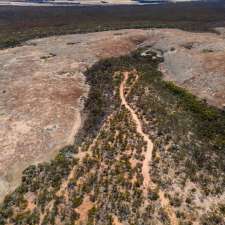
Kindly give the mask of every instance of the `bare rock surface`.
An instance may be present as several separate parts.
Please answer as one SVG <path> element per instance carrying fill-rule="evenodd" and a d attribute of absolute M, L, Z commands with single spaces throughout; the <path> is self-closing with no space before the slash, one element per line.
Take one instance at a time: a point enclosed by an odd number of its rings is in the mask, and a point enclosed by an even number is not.
<path fill-rule="evenodd" d="M 165 79 L 174 81 L 179 85 L 187 89 L 204 100 L 205 98 L 209 104 L 222 108 L 225 103 L 225 67 L 224 63 L 225 57 L 225 42 L 224 37 L 225 36 L 211 33 L 193 33 L 177 30 L 172 30 L 167 29 L 163 30 L 156 30 L 155 33 L 156 41 L 152 45 L 152 49 L 159 50 L 162 52 L 164 59 L 164 63 L 161 64 L 160 69 L 164 74 Z"/>

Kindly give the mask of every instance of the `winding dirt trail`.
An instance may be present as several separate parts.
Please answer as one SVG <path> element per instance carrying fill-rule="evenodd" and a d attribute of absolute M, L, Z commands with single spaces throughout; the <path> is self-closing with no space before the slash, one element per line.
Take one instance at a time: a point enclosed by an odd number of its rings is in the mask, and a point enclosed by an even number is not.
<path fill-rule="evenodd" d="M 120 86 L 120 92 L 121 104 L 125 106 L 125 108 L 129 111 L 136 126 L 136 130 L 143 138 L 146 143 L 147 150 L 146 150 L 145 154 L 145 158 L 143 162 L 142 168 L 142 172 L 144 179 L 143 185 L 144 187 L 144 193 L 146 197 L 148 193 L 148 188 L 153 187 L 151 188 L 155 188 L 158 186 L 152 182 L 150 177 L 149 170 L 149 163 L 151 162 L 152 158 L 153 144 L 151 140 L 148 135 L 144 133 L 141 122 L 138 117 L 134 110 L 133 110 L 127 102 L 125 97 L 124 90 L 125 89 L 127 80 L 128 80 L 129 72 L 123 72 L 124 78 Z M 169 218 L 172 225 L 179 225 L 176 215 L 169 202 L 169 200 L 165 197 L 165 193 L 163 191 L 159 190 L 159 192 L 158 192 L 161 205 L 163 207 L 167 214 Z"/>
<path fill-rule="evenodd" d="M 134 110 L 130 107 L 126 100 L 124 93 L 124 89 L 128 78 L 129 74 L 128 72 L 124 72 L 124 79 L 121 84 L 120 89 L 120 94 L 122 105 L 124 105 L 126 109 L 130 112 L 133 120 L 136 126 L 136 130 L 143 138 L 147 145 L 147 150 L 145 154 L 145 159 L 143 163 L 142 172 L 144 179 L 144 192 L 146 192 L 145 194 L 147 195 L 147 188 L 148 188 L 150 183 L 149 168 L 149 163 L 152 159 L 153 144 L 151 140 L 149 139 L 148 135 L 144 133 L 142 127 L 141 122 L 138 117 Z"/>

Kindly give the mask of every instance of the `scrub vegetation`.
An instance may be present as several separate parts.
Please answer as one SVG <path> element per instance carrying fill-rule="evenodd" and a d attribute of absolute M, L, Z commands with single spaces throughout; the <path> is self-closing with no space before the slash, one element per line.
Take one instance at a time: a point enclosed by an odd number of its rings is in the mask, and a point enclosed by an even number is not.
<path fill-rule="evenodd" d="M 157 58 L 155 52 L 144 57 L 140 53 L 144 50 L 140 49 L 127 56 L 100 61 L 86 72 L 86 77 L 90 87 L 89 95 L 85 103 L 84 112 L 87 118 L 77 137 L 74 145 L 61 150 L 57 157 L 49 163 L 43 163 L 36 166 L 31 166 L 24 171 L 21 186 L 17 188 L 15 192 L 6 197 L 0 209 L 0 224 L 74 224 L 96 224 L 100 225 L 113 224 L 117 221 L 123 224 L 174 224 L 170 212 L 174 212 L 176 222 L 183 225 L 192 224 L 196 222 L 203 225 L 223 224 L 225 216 L 224 193 L 225 176 L 224 172 L 225 158 L 225 115 L 223 111 L 210 106 L 186 91 L 172 83 L 163 81 L 162 75 L 158 70 L 158 65 L 163 59 Z M 149 174 L 152 185 L 145 191 L 143 171 L 143 166 L 146 155 L 146 142 L 138 130 L 130 111 L 121 104 L 121 87 L 124 84 L 124 95 L 129 105 L 134 111 L 142 125 L 143 131 L 153 141 L 153 149 L 152 158 L 149 164 Z M 128 80 L 124 83 L 124 72 L 129 74 Z"/>
<path fill-rule="evenodd" d="M 222 26 L 224 25 L 225 16 L 224 11 L 223 2 L 203 3 L 190 3 L 163 4 L 157 5 L 133 6 L 95 6 L 62 7 L 22 7 L 0 6 L 0 27 L 1 31 L 0 36 L 0 48 L 12 47 L 18 45 L 27 40 L 55 35 L 92 32 L 117 29 L 132 28 L 177 28 L 192 31 L 212 31 L 212 28 Z"/>

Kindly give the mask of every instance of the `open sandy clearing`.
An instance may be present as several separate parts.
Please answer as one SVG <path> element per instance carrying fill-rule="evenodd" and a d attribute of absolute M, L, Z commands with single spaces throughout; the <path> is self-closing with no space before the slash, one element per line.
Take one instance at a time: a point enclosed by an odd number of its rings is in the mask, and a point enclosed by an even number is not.
<path fill-rule="evenodd" d="M 47 160 L 53 157 L 62 147 L 73 143 L 74 137 L 81 124 L 80 112 L 82 108 L 81 97 L 87 95 L 88 89 L 83 74 L 86 69 L 101 59 L 128 53 L 140 46 L 149 46 L 163 56 L 165 60 L 161 67 L 166 79 L 172 80 L 191 91 L 195 94 L 205 99 L 211 104 L 222 107 L 225 102 L 225 68 L 222 62 L 225 58 L 225 41 L 222 36 L 214 34 L 200 34 L 168 29 L 164 30 L 142 30 L 125 30 L 53 37 L 29 41 L 23 46 L 0 51 L 0 160 L 0 200 L 7 193 L 16 187 L 20 179 L 22 171 L 29 165 Z"/>

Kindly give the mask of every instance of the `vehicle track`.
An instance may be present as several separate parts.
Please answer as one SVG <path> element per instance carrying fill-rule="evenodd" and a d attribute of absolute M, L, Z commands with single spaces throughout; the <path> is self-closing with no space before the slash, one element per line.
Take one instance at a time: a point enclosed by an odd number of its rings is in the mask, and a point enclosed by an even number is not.
<path fill-rule="evenodd" d="M 151 178 L 149 174 L 149 163 L 151 162 L 152 158 L 153 144 L 151 140 L 148 135 L 148 134 L 144 133 L 141 122 L 134 110 L 130 106 L 126 100 L 125 94 L 124 91 L 129 75 L 129 71 L 128 73 L 127 71 L 123 73 L 124 78 L 120 85 L 120 92 L 121 104 L 125 106 L 126 109 L 130 112 L 132 119 L 135 124 L 137 133 L 141 135 L 146 143 L 146 145 L 147 149 L 145 153 L 145 158 L 143 162 L 142 168 L 142 172 L 144 179 L 143 185 L 144 187 L 144 192 L 145 196 L 147 196 L 149 187 L 150 188 L 157 188 L 157 185 L 151 181 Z M 161 205 L 166 212 L 172 225 L 179 225 L 179 223 L 175 213 L 169 202 L 169 200 L 165 197 L 165 193 L 161 190 L 158 191 L 159 198 Z"/>

